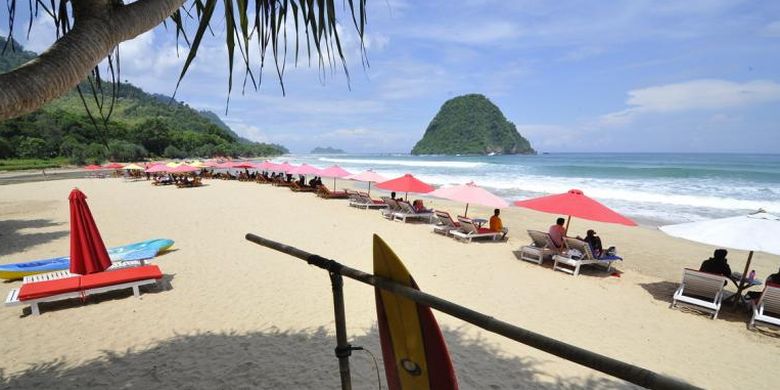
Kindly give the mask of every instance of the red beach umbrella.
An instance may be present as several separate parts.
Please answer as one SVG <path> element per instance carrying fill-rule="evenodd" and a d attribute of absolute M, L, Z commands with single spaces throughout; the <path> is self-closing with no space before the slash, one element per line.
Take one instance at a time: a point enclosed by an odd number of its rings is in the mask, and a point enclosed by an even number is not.
<path fill-rule="evenodd" d="M 567 231 L 569 223 L 572 216 L 594 221 L 620 224 L 630 226 L 638 225 L 632 220 L 621 215 L 595 200 L 584 195 L 582 191 L 577 189 L 571 189 L 566 193 L 546 196 L 520 201 L 514 202 L 514 205 L 540 211 L 550 213 L 564 214 L 569 216 L 566 226 Z"/>
<path fill-rule="evenodd" d="M 98 165 L 94 165 L 88 165 L 84 167 L 84 169 L 89 170 L 97 170 L 104 169 L 104 168 Z"/>
<path fill-rule="evenodd" d="M 86 196 L 77 188 L 72 190 L 69 197 L 70 209 L 71 240 L 70 245 L 70 272 L 77 274 L 88 274 L 101 272 L 111 266 L 111 261 L 99 232 L 86 201 Z"/>
<path fill-rule="evenodd" d="M 376 187 L 381 189 L 406 193 L 408 195 L 409 192 L 418 193 L 427 193 L 433 191 L 433 187 L 417 179 L 412 175 L 408 173 L 400 177 L 377 184 Z"/>
<path fill-rule="evenodd" d="M 241 169 L 253 169 L 257 167 L 253 164 L 248 162 L 242 162 L 240 163 L 234 163 L 232 164 L 232 168 Z"/>
<path fill-rule="evenodd" d="M 109 169 L 120 169 L 124 167 L 124 165 L 119 163 L 110 163 L 106 165 L 105 164 L 104 168 Z"/>

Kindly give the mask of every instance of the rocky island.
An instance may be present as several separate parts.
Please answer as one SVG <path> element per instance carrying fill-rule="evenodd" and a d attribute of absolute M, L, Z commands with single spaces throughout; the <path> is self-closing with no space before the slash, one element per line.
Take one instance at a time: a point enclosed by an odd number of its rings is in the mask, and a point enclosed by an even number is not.
<path fill-rule="evenodd" d="M 425 154 L 477 154 L 481 155 L 504 154 L 536 154 L 535 150 L 531 146 L 528 140 L 519 134 L 514 124 L 506 119 L 498 107 L 482 94 L 468 94 L 451 99 L 445 102 L 428 126 L 423 137 L 410 152 L 414 155 Z"/>
<path fill-rule="evenodd" d="M 311 150 L 310 154 L 344 154 L 345 152 L 344 150 L 336 148 L 330 147 L 320 147 L 318 146 Z"/>

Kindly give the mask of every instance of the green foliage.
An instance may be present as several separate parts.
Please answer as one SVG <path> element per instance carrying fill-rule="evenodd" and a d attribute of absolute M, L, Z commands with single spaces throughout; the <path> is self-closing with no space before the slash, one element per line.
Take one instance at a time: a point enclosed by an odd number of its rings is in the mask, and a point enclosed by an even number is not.
<path fill-rule="evenodd" d="M 175 146 L 171 145 L 170 145 L 165 148 L 165 149 L 163 153 L 163 156 L 167 158 L 176 159 L 184 158 L 186 157 L 186 153 L 182 151 Z"/>
<path fill-rule="evenodd" d="M 207 158 L 217 155 L 230 156 L 274 156 L 289 152 L 286 148 L 276 145 L 255 143 L 239 137 L 213 113 L 206 111 L 197 111 L 187 105 L 162 95 L 149 94 L 130 84 L 120 83 L 116 94 L 117 100 L 106 129 L 101 123 L 97 129 L 85 111 L 84 104 L 75 90 L 45 105 L 42 109 L 27 115 L 0 122 L 0 158 L 29 157 L 42 158 L 60 156 L 76 164 L 101 163 L 109 158 L 118 161 L 137 161 L 148 156 L 155 157 L 163 156 L 168 146 L 174 146 L 181 158 L 191 156 Z M 36 57 L 35 53 L 23 50 L 21 46 L 14 42 L 16 51 L 8 50 L 0 56 L 0 74 Z M 94 98 L 84 93 L 91 112 L 98 112 Z M 86 80 L 82 85 L 82 91 L 90 90 Z M 5 44 L 5 39 L 0 36 L 0 48 Z"/>
<path fill-rule="evenodd" d="M 47 160 L 39 159 L 16 159 L 0 159 L 0 171 L 14 171 L 19 170 L 42 169 L 54 168 L 59 167 L 67 163 L 66 158 L 45 159 Z"/>
<path fill-rule="evenodd" d="M 529 142 L 519 134 L 514 124 L 506 119 L 498 107 L 484 96 L 479 94 L 470 94 L 447 100 L 429 125 L 423 137 L 413 148 L 412 154 L 534 154 Z"/>

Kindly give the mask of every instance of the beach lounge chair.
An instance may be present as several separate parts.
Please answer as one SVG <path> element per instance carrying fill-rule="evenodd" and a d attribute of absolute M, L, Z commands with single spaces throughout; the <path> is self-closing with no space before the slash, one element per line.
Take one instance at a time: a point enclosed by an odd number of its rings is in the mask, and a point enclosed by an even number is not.
<path fill-rule="evenodd" d="M 115 271 L 107 271 L 84 275 L 62 274 L 60 278 L 56 278 L 28 283 L 23 283 L 21 287 L 10 291 L 5 302 L 5 306 L 30 305 L 33 315 L 40 315 L 39 303 L 56 301 L 75 298 L 84 298 L 90 295 L 131 288 L 135 297 L 140 297 L 139 286 L 154 284 L 162 278 L 162 273 L 156 265 L 123 268 Z"/>
<path fill-rule="evenodd" d="M 683 278 L 679 288 L 675 291 L 670 308 L 673 308 L 680 304 L 703 310 L 712 313 L 712 319 L 716 318 L 720 309 L 724 293 L 724 288 L 728 279 L 724 276 L 685 268 L 683 272 Z"/>
<path fill-rule="evenodd" d="M 554 248 L 550 241 L 549 233 L 547 233 L 535 230 L 528 230 L 527 232 L 532 240 L 531 244 L 521 247 L 520 252 L 520 259 L 541 265 L 546 257 L 550 258 L 559 251 Z"/>
<path fill-rule="evenodd" d="M 438 220 L 438 224 L 434 226 L 433 231 L 435 233 L 442 234 L 446 236 L 450 235 L 452 231 L 458 231 L 461 227 L 460 223 L 453 220 L 451 216 L 448 212 L 444 211 L 440 211 L 436 210 L 434 212 Z"/>
<path fill-rule="evenodd" d="M 487 228 L 478 227 L 471 219 L 459 216 L 458 221 L 460 225 L 460 229 L 451 231 L 451 235 L 456 239 L 465 241 L 470 243 L 474 238 L 488 238 L 492 240 L 497 240 L 504 234 L 501 232 L 495 232 L 491 231 Z"/>
<path fill-rule="evenodd" d="M 302 186 L 297 182 L 292 182 L 291 186 L 289 187 L 291 191 L 296 192 L 315 192 L 316 190 L 315 188 L 306 186 Z"/>
<path fill-rule="evenodd" d="M 574 238 L 564 237 L 565 245 L 567 249 L 561 253 L 553 256 L 554 263 L 553 270 L 557 270 L 572 274 L 574 276 L 578 275 L 582 266 L 591 264 L 605 266 L 607 272 L 611 272 L 611 266 L 612 262 L 622 260 L 622 258 L 617 256 L 604 256 L 597 258 L 594 256 L 588 243 Z"/>
<path fill-rule="evenodd" d="M 409 202 L 405 201 L 396 201 L 401 210 L 393 213 L 393 220 L 400 220 L 405 223 L 409 219 L 413 219 L 425 220 L 429 223 L 431 222 L 434 214 L 431 212 L 424 211 L 424 212 L 416 212 Z"/>
<path fill-rule="evenodd" d="M 387 196 L 380 198 L 387 204 L 386 208 L 380 210 L 382 216 L 387 219 L 392 220 L 394 219 L 394 213 L 402 211 L 397 201 Z"/>
<path fill-rule="evenodd" d="M 752 303 L 753 314 L 749 324 L 750 329 L 755 329 L 755 322 L 758 322 L 780 327 L 780 285 L 768 283 L 765 287 L 759 299 Z"/>
<path fill-rule="evenodd" d="M 317 189 L 317 196 L 324 199 L 346 199 L 350 196 L 344 191 L 330 191 L 325 185 L 320 185 Z"/>
<path fill-rule="evenodd" d="M 353 195 L 350 201 L 350 206 L 358 208 L 367 209 L 380 209 L 387 208 L 388 204 L 382 200 L 378 200 L 371 198 L 368 194 L 361 192 L 357 192 L 351 195 Z"/>

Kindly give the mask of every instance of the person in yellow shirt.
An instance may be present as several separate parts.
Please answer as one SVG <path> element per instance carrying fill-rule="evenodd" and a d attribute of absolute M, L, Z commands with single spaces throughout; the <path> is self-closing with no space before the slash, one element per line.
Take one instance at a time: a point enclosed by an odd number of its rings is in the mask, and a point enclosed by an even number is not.
<path fill-rule="evenodd" d="M 508 232 L 508 228 L 503 227 L 502 221 L 499 216 L 500 214 L 500 209 L 494 209 L 494 215 L 490 218 L 489 223 L 489 230 L 493 232 L 499 232 L 503 233 L 502 238 L 503 239 L 505 238 Z"/>

